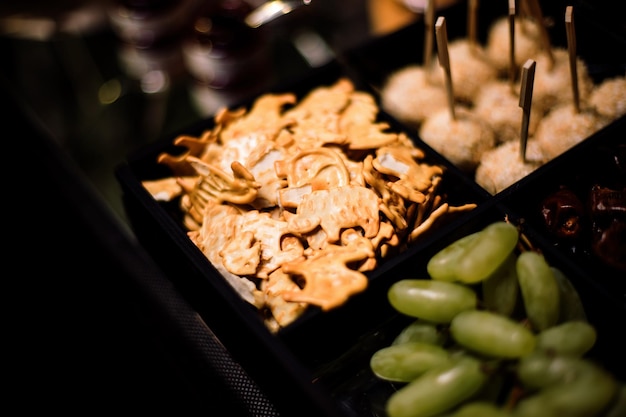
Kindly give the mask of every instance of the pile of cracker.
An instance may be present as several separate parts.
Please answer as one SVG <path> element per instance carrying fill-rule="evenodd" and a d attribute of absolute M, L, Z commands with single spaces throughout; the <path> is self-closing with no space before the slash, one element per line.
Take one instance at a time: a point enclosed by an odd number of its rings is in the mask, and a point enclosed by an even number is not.
<path fill-rule="evenodd" d="M 356 89 L 350 79 L 340 78 L 334 84 L 315 88 L 299 100 L 293 93 L 267 94 L 258 97 L 249 108 L 222 109 L 214 117 L 214 126 L 199 137 L 180 135 L 173 142 L 187 151 L 177 155 L 161 153 L 157 163 L 167 165 L 173 173 L 172 177 L 142 182 L 156 200 L 170 201 L 179 198 L 189 237 L 237 292 L 261 312 L 268 327 L 274 332 L 291 323 L 313 304 L 325 312 L 342 305 L 353 295 L 368 287 L 367 271 L 372 271 L 386 258 L 402 252 L 436 224 L 454 214 L 474 209 L 473 203 L 452 207 L 440 192 L 445 167 L 425 162 L 425 155 L 405 133 L 392 132 L 388 123 L 378 121 L 379 108 L 371 94 Z"/>

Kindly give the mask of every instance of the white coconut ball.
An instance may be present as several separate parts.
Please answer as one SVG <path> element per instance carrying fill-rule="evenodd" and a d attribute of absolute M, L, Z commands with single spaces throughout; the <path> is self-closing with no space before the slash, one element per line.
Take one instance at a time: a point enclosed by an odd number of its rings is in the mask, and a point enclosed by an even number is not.
<path fill-rule="evenodd" d="M 419 135 L 423 141 L 445 157 L 460 169 L 467 172 L 473 172 L 479 163 L 483 153 L 495 146 L 495 135 L 493 129 L 483 120 L 475 115 L 467 108 L 456 106 L 455 111 L 455 118 L 453 118 L 450 109 L 441 110 L 425 120 L 419 130 Z"/>
<path fill-rule="evenodd" d="M 536 63 L 533 88 L 533 103 L 546 110 L 566 103 L 570 104 L 574 103 L 571 72 L 570 70 L 569 53 L 566 49 L 560 48 L 552 48 L 553 63 L 551 63 L 548 55 L 544 52 L 536 58 Z M 576 62 L 579 96 L 581 107 L 583 107 L 585 102 L 588 98 L 594 86 L 593 81 L 589 75 L 587 67 L 583 59 L 577 58 Z"/>
<path fill-rule="evenodd" d="M 431 80 L 431 71 L 438 71 L 437 67 L 427 70 L 422 66 L 412 65 L 403 68 L 391 74 L 381 89 L 381 108 L 399 120 L 411 125 L 418 126 L 422 121 L 433 113 L 447 106 L 447 94 L 442 85 Z"/>
<path fill-rule="evenodd" d="M 472 43 L 466 38 L 459 38 L 449 43 L 448 50 L 451 77 L 454 96 L 459 101 L 470 104 L 473 103 L 479 90 L 487 83 L 492 81 L 498 77 L 498 71 L 491 63 L 481 45 Z M 445 72 L 442 70 L 435 73 L 439 78 L 438 82 L 445 87 Z"/>
<path fill-rule="evenodd" d="M 593 89 L 590 96 L 589 103 L 600 115 L 611 120 L 617 119 L 626 114 L 626 76 L 608 78 L 603 81 Z"/>
<path fill-rule="evenodd" d="M 482 187 L 493 195 L 497 194 L 528 175 L 547 162 L 547 161 L 539 145 L 536 141 L 529 139 L 526 146 L 525 160 L 522 160 L 519 140 L 506 142 L 490 150 L 484 152 L 475 174 L 475 181 Z"/>
<path fill-rule="evenodd" d="M 534 59 L 542 52 L 541 31 L 540 26 L 534 21 L 527 18 L 514 17 L 514 34 L 515 46 L 514 64 L 518 70 L 528 59 Z M 509 20 L 508 16 L 496 20 L 491 26 L 488 33 L 485 47 L 487 55 L 495 67 L 502 73 L 506 73 L 510 68 L 510 33 Z"/>
<path fill-rule="evenodd" d="M 479 92 L 473 109 L 475 114 L 489 123 L 493 129 L 496 135 L 496 142 L 501 143 L 513 140 L 519 141 L 522 126 L 523 110 L 519 105 L 519 88 L 512 87 L 508 81 L 496 80 L 484 86 Z M 532 104 L 531 108 L 529 121 L 528 134 L 533 135 L 543 114 L 543 110 L 539 109 L 537 105 Z"/>
<path fill-rule="evenodd" d="M 572 104 L 566 104 L 558 107 L 552 110 L 543 118 L 538 126 L 534 137 L 541 147 L 544 154 L 548 159 L 552 159 L 558 156 L 584 140 L 605 126 L 609 121 L 605 118 L 600 116 L 594 111 L 588 109 L 577 112 Z"/>

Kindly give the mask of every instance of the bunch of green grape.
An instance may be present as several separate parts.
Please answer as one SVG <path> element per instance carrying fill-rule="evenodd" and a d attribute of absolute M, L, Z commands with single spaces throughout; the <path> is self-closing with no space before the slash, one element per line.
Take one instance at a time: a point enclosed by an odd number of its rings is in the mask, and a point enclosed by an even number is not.
<path fill-rule="evenodd" d="M 386 411 L 389 417 L 425 417 L 429 416 L 476 417 L 547 417 L 626 416 L 626 385 L 585 355 L 596 344 L 596 329 L 587 320 L 582 302 L 575 288 L 559 269 L 551 266 L 540 252 L 528 246 L 516 226 L 507 221 L 496 221 L 477 232 L 458 239 L 434 255 L 427 264 L 428 277 L 423 279 L 401 279 L 388 288 L 388 301 L 398 312 L 415 320 L 401 331 L 390 345 L 375 352 L 370 359 L 370 366 L 376 377 L 393 382 L 397 389 L 387 400 Z"/>

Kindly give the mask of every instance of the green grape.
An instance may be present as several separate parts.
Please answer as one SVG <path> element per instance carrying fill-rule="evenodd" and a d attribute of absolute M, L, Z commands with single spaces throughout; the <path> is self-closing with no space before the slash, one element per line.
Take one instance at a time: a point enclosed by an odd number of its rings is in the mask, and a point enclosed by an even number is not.
<path fill-rule="evenodd" d="M 462 311 L 476 308 L 478 298 L 475 292 L 470 288 L 460 284 L 443 281 L 436 281 L 428 279 L 403 279 L 392 284 L 388 291 L 388 299 L 393 308 L 403 314 L 435 323 L 449 323 L 455 315 Z"/>
<path fill-rule="evenodd" d="M 578 376 L 575 381 L 569 383 L 556 385 L 545 390 L 541 394 L 548 398 L 552 408 L 556 409 L 559 414 L 563 416 L 595 416 L 607 407 L 616 394 L 618 389 L 617 381 L 612 376 L 600 368 L 595 367 Z"/>
<path fill-rule="evenodd" d="M 559 316 L 559 321 L 563 322 L 573 320 L 587 320 L 585 309 L 579 294 L 575 287 L 567 277 L 558 269 L 554 267 L 551 267 L 555 278 L 559 287 L 559 305 L 560 309 Z"/>
<path fill-rule="evenodd" d="M 455 269 L 457 280 L 469 284 L 480 282 L 492 274 L 507 258 L 514 250 L 518 241 L 519 233 L 516 227 L 508 222 L 499 221 L 486 226 L 481 232 L 478 237 L 465 252 L 456 263 Z"/>
<path fill-rule="evenodd" d="M 450 356 L 444 348 L 430 344 L 418 342 L 408 342 L 397 345 L 393 345 L 380 349 L 373 354 L 370 360 L 370 367 L 375 375 L 382 379 L 398 382 L 409 382 L 415 379 L 427 371 L 450 363 Z"/>
<path fill-rule="evenodd" d="M 488 378 L 487 374 L 482 370 L 480 361 L 467 355 L 446 366 L 428 371 L 391 395 L 386 405 L 386 409 L 388 417 L 424 417 L 435 416 L 452 409 L 470 398 L 479 391 Z"/>
<path fill-rule="evenodd" d="M 617 393 L 613 401 L 603 417 L 622 417 L 626 416 L 626 383 L 620 383 Z"/>
<path fill-rule="evenodd" d="M 431 257 L 427 264 L 427 272 L 432 279 L 446 281 L 457 281 L 456 270 L 456 265 L 461 257 L 464 256 L 468 249 L 478 237 L 482 231 L 479 231 L 460 238 L 441 250 Z"/>
<path fill-rule="evenodd" d="M 536 337 L 530 330 L 519 323 L 507 317 L 489 311 L 469 310 L 460 313 L 453 318 L 450 325 L 450 333 L 454 340 L 461 345 L 473 351 L 493 357 L 502 358 L 519 358 L 529 354 L 536 348 Z"/>
<path fill-rule="evenodd" d="M 422 342 L 440 346 L 444 344 L 447 338 L 445 334 L 438 329 L 437 325 L 429 322 L 425 322 L 418 319 L 408 325 L 396 336 L 392 342 L 392 345 L 395 345 L 410 342 Z"/>
<path fill-rule="evenodd" d="M 527 397 L 520 401 L 512 412 L 513 417 L 570 417 L 559 415 L 557 411 L 550 408 L 549 400 L 539 395 L 533 395 L 528 397 Z"/>
<path fill-rule="evenodd" d="M 524 357 L 518 362 L 516 371 L 519 381 L 526 387 L 534 390 L 543 388 L 560 383 L 575 375 L 577 368 L 581 366 L 582 359 L 574 357 L 550 355 L 543 351 L 537 351 L 529 355 Z"/>
<path fill-rule="evenodd" d="M 457 410 L 449 416 L 452 417 L 509 417 L 513 415 L 510 412 L 496 405 L 496 404 L 484 401 L 474 401 L 463 405 Z"/>
<path fill-rule="evenodd" d="M 586 353 L 594 346 L 597 338 L 597 334 L 595 329 L 592 325 L 585 321 L 578 320 L 565 322 L 544 330 L 537 335 L 537 348 L 548 352 L 552 354 L 576 356 L 582 357 Z"/>
<path fill-rule="evenodd" d="M 519 289 L 516 265 L 517 255 L 512 252 L 500 267 L 486 279 L 482 281 L 482 298 L 483 304 L 487 310 L 493 311 L 505 316 L 511 316 L 515 308 L 519 294 Z"/>
<path fill-rule="evenodd" d="M 518 257 L 516 265 L 518 280 L 526 313 L 529 320 L 533 327 L 538 331 L 544 330 L 554 325 L 558 322 L 560 309 L 559 304 L 559 288 L 553 272 L 543 255 L 534 251 L 526 251 L 521 253 Z"/>
<path fill-rule="evenodd" d="M 536 397 L 546 407 L 540 415 L 553 415 L 573 417 L 590 417 L 595 416 L 609 406 L 618 393 L 619 385 L 612 375 L 593 363 L 582 359 L 568 357 L 571 367 L 564 373 L 561 382 L 553 383 L 543 388 L 531 398 Z M 525 408 L 523 399 L 519 406 Z"/>

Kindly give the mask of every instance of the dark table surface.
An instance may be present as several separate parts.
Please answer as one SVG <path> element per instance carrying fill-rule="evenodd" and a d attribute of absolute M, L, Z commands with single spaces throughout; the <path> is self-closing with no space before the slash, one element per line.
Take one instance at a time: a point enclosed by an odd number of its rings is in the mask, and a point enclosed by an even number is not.
<path fill-rule="evenodd" d="M 132 151 L 214 112 L 194 99 L 194 82 L 184 73 L 172 77 L 167 87 L 155 92 L 147 92 L 136 75 L 128 72 L 120 55 L 123 44 L 106 22 L 101 2 L 66 1 L 54 3 L 28 2 L 0 7 L 0 96 L 4 104 L 1 119 L 9 148 L 3 170 L 8 183 L 5 251 L 9 305 L 9 397 L 23 414 L 29 411 L 58 411 L 69 415 L 129 412 L 205 415 L 257 416 L 279 415 L 272 403 L 229 354 L 138 243 L 127 223 L 114 169 Z M 365 34 L 365 2 L 349 1 L 344 8 L 334 8 L 332 16 L 318 15 L 314 23 L 302 25 L 303 19 L 296 14 L 291 19 L 310 36 L 326 29 L 330 37 L 329 19 L 351 20 L 352 25 L 333 25 L 333 34 L 342 30 L 341 43 L 352 43 Z M 277 78 L 307 70 L 311 66 L 293 45 L 300 35 L 288 24 L 274 27 Z M 113 101 L 102 97 L 113 87 L 119 88 Z"/>
<path fill-rule="evenodd" d="M 5 227 L 8 247 L 6 279 L 11 290 L 5 292 L 12 306 L 9 316 L 9 401 L 15 400 L 20 412 L 35 411 L 62 412 L 68 415 L 128 412 L 170 412 L 179 415 L 222 415 L 225 408 L 229 415 L 274 415 L 272 406 L 240 367 L 234 362 L 208 329 L 106 205 L 72 159 L 56 145 L 44 127 L 17 101 L 9 101 L 3 119 L 9 130 L 20 134 L 13 140 L 8 140 L 10 155 L 24 155 L 27 169 L 11 170 L 9 193 L 11 201 L 20 203 L 9 210 L 13 214 Z M 3 98 L 11 99 L 13 91 L 2 79 Z M 15 180 L 26 173 L 28 181 Z"/>

